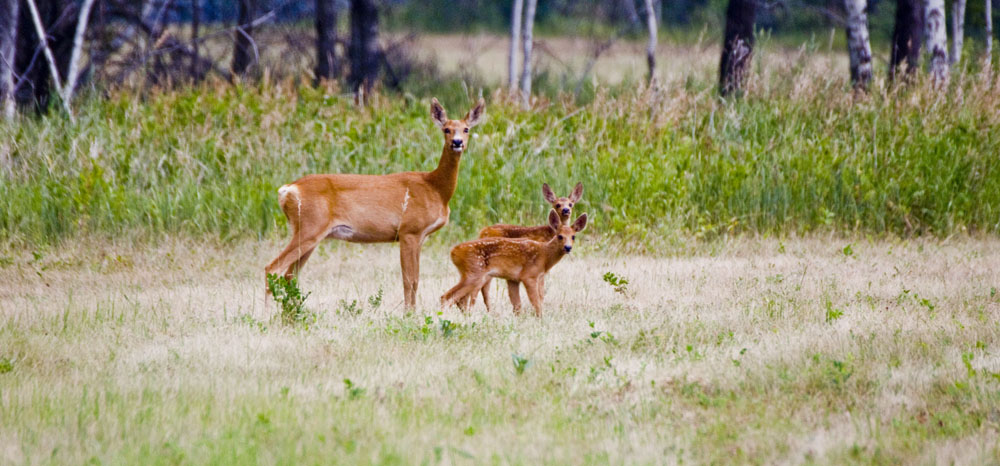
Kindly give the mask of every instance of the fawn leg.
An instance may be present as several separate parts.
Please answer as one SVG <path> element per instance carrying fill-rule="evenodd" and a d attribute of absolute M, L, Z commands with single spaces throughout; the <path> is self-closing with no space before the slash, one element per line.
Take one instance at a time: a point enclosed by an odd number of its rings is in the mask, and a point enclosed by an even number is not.
<path fill-rule="evenodd" d="M 513 307 L 514 314 L 520 314 L 521 308 L 521 303 L 519 286 L 519 282 L 512 280 L 507 280 L 508 290 L 508 294 Z"/>
<path fill-rule="evenodd" d="M 536 317 L 541 317 L 542 309 L 542 299 L 539 293 L 538 279 L 526 279 L 524 282 L 525 287 L 528 297 L 534 308 Z"/>

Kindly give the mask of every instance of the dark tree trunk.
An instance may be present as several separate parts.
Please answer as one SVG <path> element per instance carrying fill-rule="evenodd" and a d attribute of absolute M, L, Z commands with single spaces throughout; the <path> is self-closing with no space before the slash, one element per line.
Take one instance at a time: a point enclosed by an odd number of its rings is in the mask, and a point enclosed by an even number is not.
<path fill-rule="evenodd" d="M 235 32 L 234 53 L 232 67 L 233 73 L 239 75 L 244 75 L 257 65 L 257 53 L 253 37 L 253 28 L 252 23 L 254 19 L 256 0 L 239 0 L 238 7 L 238 19 L 237 28 Z"/>
<path fill-rule="evenodd" d="M 719 81 L 720 93 L 724 96 L 728 96 L 743 89 L 744 82 L 752 57 L 754 41 L 754 28 L 757 0 L 729 0 L 726 12 L 726 20 L 723 46 L 720 63 L 720 77 Z"/>
<path fill-rule="evenodd" d="M 201 79 L 202 71 L 199 65 L 199 53 L 199 41 L 201 9 L 199 0 L 192 0 L 192 50 L 190 68 L 192 79 Z"/>
<path fill-rule="evenodd" d="M 15 54 L 15 73 L 20 77 L 15 92 L 16 101 L 23 106 L 32 106 L 41 113 L 47 110 L 53 90 L 49 67 L 41 51 L 39 38 L 28 8 L 25 3 L 21 0 L 18 15 L 18 33 L 16 38 L 17 50 Z M 73 45 L 73 39 L 79 12 L 77 2 L 70 0 L 36 1 L 40 17 L 48 38 L 48 44 L 53 54 L 60 76 L 67 76 Z"/>
<path fill-rule="evenodd" d="M 339 65 L 336 54 L 337 22 L 336 0 L 316 0 L 315 24 L 317 33 L 317 62 L 315 74 L 317 80 L 337 78 L 339 74 Z"/>
<path fill-rule="evenodd" d="M 13 65 L 15 60 L 18 14 L 18 0 L 0 0 L 0 115 L 7 119 L 13 118 L 15 111 L 15 104 L 13 95 L 14 87 L 14 72 Z"/>
<path fill-rule="evenodd" d="M 923 12 L 920 0 L 896 0 L 896 6 L 895 23 L 892 40 L 892 45 L 889 68 L 889 81 L 894 81 L 901 66 L 905 62 L 907 75 L 911 75 L 919 68 L 920 52 L 922 38 L 923 20 Z"/>
<path fill-rule="evenodd" d="M 362 101 L 368 95 L 378 76 L 380 51 L 378 43 L 378 31 L 379 25 L 378 10 L 374 0 L 352 0 L 350 8 L 351 38 L 349 46 L 350 68 L 349 82 L 352 89 L 362 95 Z"/>

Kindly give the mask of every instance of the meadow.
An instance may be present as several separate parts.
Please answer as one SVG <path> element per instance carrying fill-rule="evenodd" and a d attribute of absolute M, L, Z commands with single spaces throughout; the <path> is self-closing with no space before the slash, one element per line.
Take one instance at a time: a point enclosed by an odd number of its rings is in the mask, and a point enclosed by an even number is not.
<path fill-rule="evenodd" d="M 362 109 L 334 83 L 315 87 L 281 76 L 243 84 L 218 83 L 82 96 L 75 125 L 58 113 L 0 125 L 0 463 L 23 464 L 130 463 L 157 464 L 387 464 L 934 463 L 1000 463 L 1000 271 L 1000 181 L 998 76 L 968 68 L 955 74 L 943 94 L 919 79 L 895 88 L 879 78 L 869 96 L 850 92 L 844 58 L 813 43 L 797 48 L 761 47 L 745 97 L 727 102 L 716 97 L 713 68 L 717 47 L 665 45 L 657 85 L 647 86 L 618 53 L 587 77 L 543 66 L 530 110 L 505 93 L 490 66 L 496 44 L 485 40 L 479 60 L 442 62 L 439 80 L 377 95 Z M 440 99 L 452 117 L 460 117 L 482 91 L 488 112 L 464 154 L 450 220 L 424 247 L 417 310 L 404 311 L 396 245 L 321 244 L 301 277 L 305 306 L 289 317 L 264 296 L 263 267 L 288 240 L 275 189 L 306 173 L 429 170 L 436 165 L 443 141 L 427 115 L 431 95 Z M 491 222 L 541 224 L 547 212 L 539 189 L 544 181 L 564 195 L 579 180 L 587 188 L 575 211 L 591 217 L 572 254 L 547 277 L 544 317 L 514 316 L 496 280 L 494 313 L 439 308 L 438 297 L 458 280 L 447 249 Z M 431 36 L 428 57 L 447 40 Z M 553 49 L 572 50 L 574 43 L 551 41 Z"/>

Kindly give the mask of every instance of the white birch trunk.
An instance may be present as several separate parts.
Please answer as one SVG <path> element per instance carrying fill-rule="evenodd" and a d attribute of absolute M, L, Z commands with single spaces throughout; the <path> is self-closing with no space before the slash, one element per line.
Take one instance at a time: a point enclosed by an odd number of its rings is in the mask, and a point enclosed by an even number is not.
<path fill-rule="evenodd" d="M 948 81 L 949 67 L 947 49 L 946 18 L 944 4 L 944 0 L 925 0 L 924 11 L 924 35 L 927 49 L 931 56 L 929 69 L 932 81 L 937 85 L 943 85 Z"/>
<path fill-rule="evenodd" d="M 537 0 L 527 0 L 524 20 L 522 37 L 523 45 L 523 58 L 521 80 L 521 89 L 523 96 L 523 102 L 526 107 L 530 103 L 532 78 L 532 58 L 533 36 L 533 25 Z"/>
<path fill-rule="evenodd" d="M 991 0 L 985 0 L 985 30 L 986 34 L 985 57 L 985 63 L 988 69 L 990 65 L 992 56 L 992 41 L 993 37 L 992 18 L 992 9 Z"/>
<path fill-rule="evenodd" d="M 518 89 L 517 62 L 517 51 L 520 41 L 523 0 L 513 0 L 511 20 L 511 37 L 509 49 L 508 66 L 508 86 L 510 91 L 514 91 Z"/>
<path fill-rule="evenodd" d="M 845 0 L 845 9 L 847 13 L 847 33 L 851 80 L 855 88 L 862 89 L 867 89 L 872 77 L 871 49 L 868 29 L 867 8 L 867 0 Z"/>
<path fill-rule="evenodd" d="M 647 47 L 647 61 L 649 72 L 649 83 L 653 82 L 655 75 L 656 60 L 655 56 L 657 43 L 657 18 L 655 8 L 654 10 L 652 0 L 645 0 L 645 4 L 647 15 L 647 26 L 649 37 Z"/>
<path fill-rule="evenodd" d="M 963 48 L 964 32 L 964 20 L 966 5 L 966 0 L 953 0 L 952 7 L 952 29 L 953 35 L 951 44 L 950 59 L 950 64 L 954 65 L 959 62 Z"/>
<path fill-rule="evenodd" d="M 13 119 L 16 110 L 14 92 L 14 64 L 16 48 L 16 38 L 18 15 L 18 0 L 1 0 L 0 5 L 0 45 L 0 110 L 5 119 Z"/>

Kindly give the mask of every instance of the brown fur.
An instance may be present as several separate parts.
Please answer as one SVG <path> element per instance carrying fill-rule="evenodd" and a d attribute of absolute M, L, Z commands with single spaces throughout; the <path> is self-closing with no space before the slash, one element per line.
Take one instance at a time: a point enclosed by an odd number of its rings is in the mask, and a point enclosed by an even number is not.
<path fill-rule="evenodd" d="M 484 282 L 494 276 L 507 280 L 515 313 L 520 313 L 521 306 L 518 285 L 523 282 L 537 317 L 541 316 L 543 298 L 539 291 L 539 279 L 568 253 L 575 241 L 575 234 L 585 228 L 588 215 L 582 214 L 571 226 L 561 222 L 559 216 L 553 209 L 549 216 L 550 226 L 558 233 L 545 243 L 524 238 L 482 238 L 462 243 L 452 249 L 450 257 L 462 276 L 460 282 L 441 297 L 442 306 L 447 307 L 457 302 L 463 311 L 467 310 L 468 298 L 480 290 Z"/>
<path fill-rule="evenodd" d="M 548 225 L 531 227 L 501 224 L 484 227 L 479 233 L 479 238 L 493 237 L 512 238 L 526 238 L 541 242 L 546 242 L 556 235 L 556 230 Z M 561 224 L 567 224 L 571 218 L 573 206 L 579 201 L 583 193 L 583 182 L 578 182 L 569 196 L 557 198 L 547 183 L 543 183 L 542 189 L 545 200 L 551 204 L 553 210 L 559 215 Z M 489 313 L 490 309 L 490 290 L 491 280 L 487 279 L 480 291 L 484 303 Z M 539 292 L 544 298 L 544 274 L 539 279 Z M 475 293 L 469 299 L 468 307 L 475 304 Z M 510 295 L 512 301 L 517 297 Z M 512 290 L 508 288 L 509 295 Z"/>
<path fill-rule="evenodd" d="M 415 307 L 418 281 L 420 248 L 425 238 L 447 224 L 450 212 L 448 204 L 456 189 L 460 158 L 468 144 L 469 130 L 481 121 L 485 104 L 483 99 L 461 120 L 448 120 L 445 111 L 434 98 L 431 107 L 431 117 L 444 134 L 445 145 L 437 168 L 430 172 L 406 172 L 383 175 L 327 174 L 307 175 L 279 189 L 279 202 L 293 232 L 290 244 L 264 269 L 267 274 L 282 272 L 288 279 L 299 272 L 315 248 L 323 239 L 332 238 L 361 243 L 392 242 L 399 240 L 405 307 Z"/>

